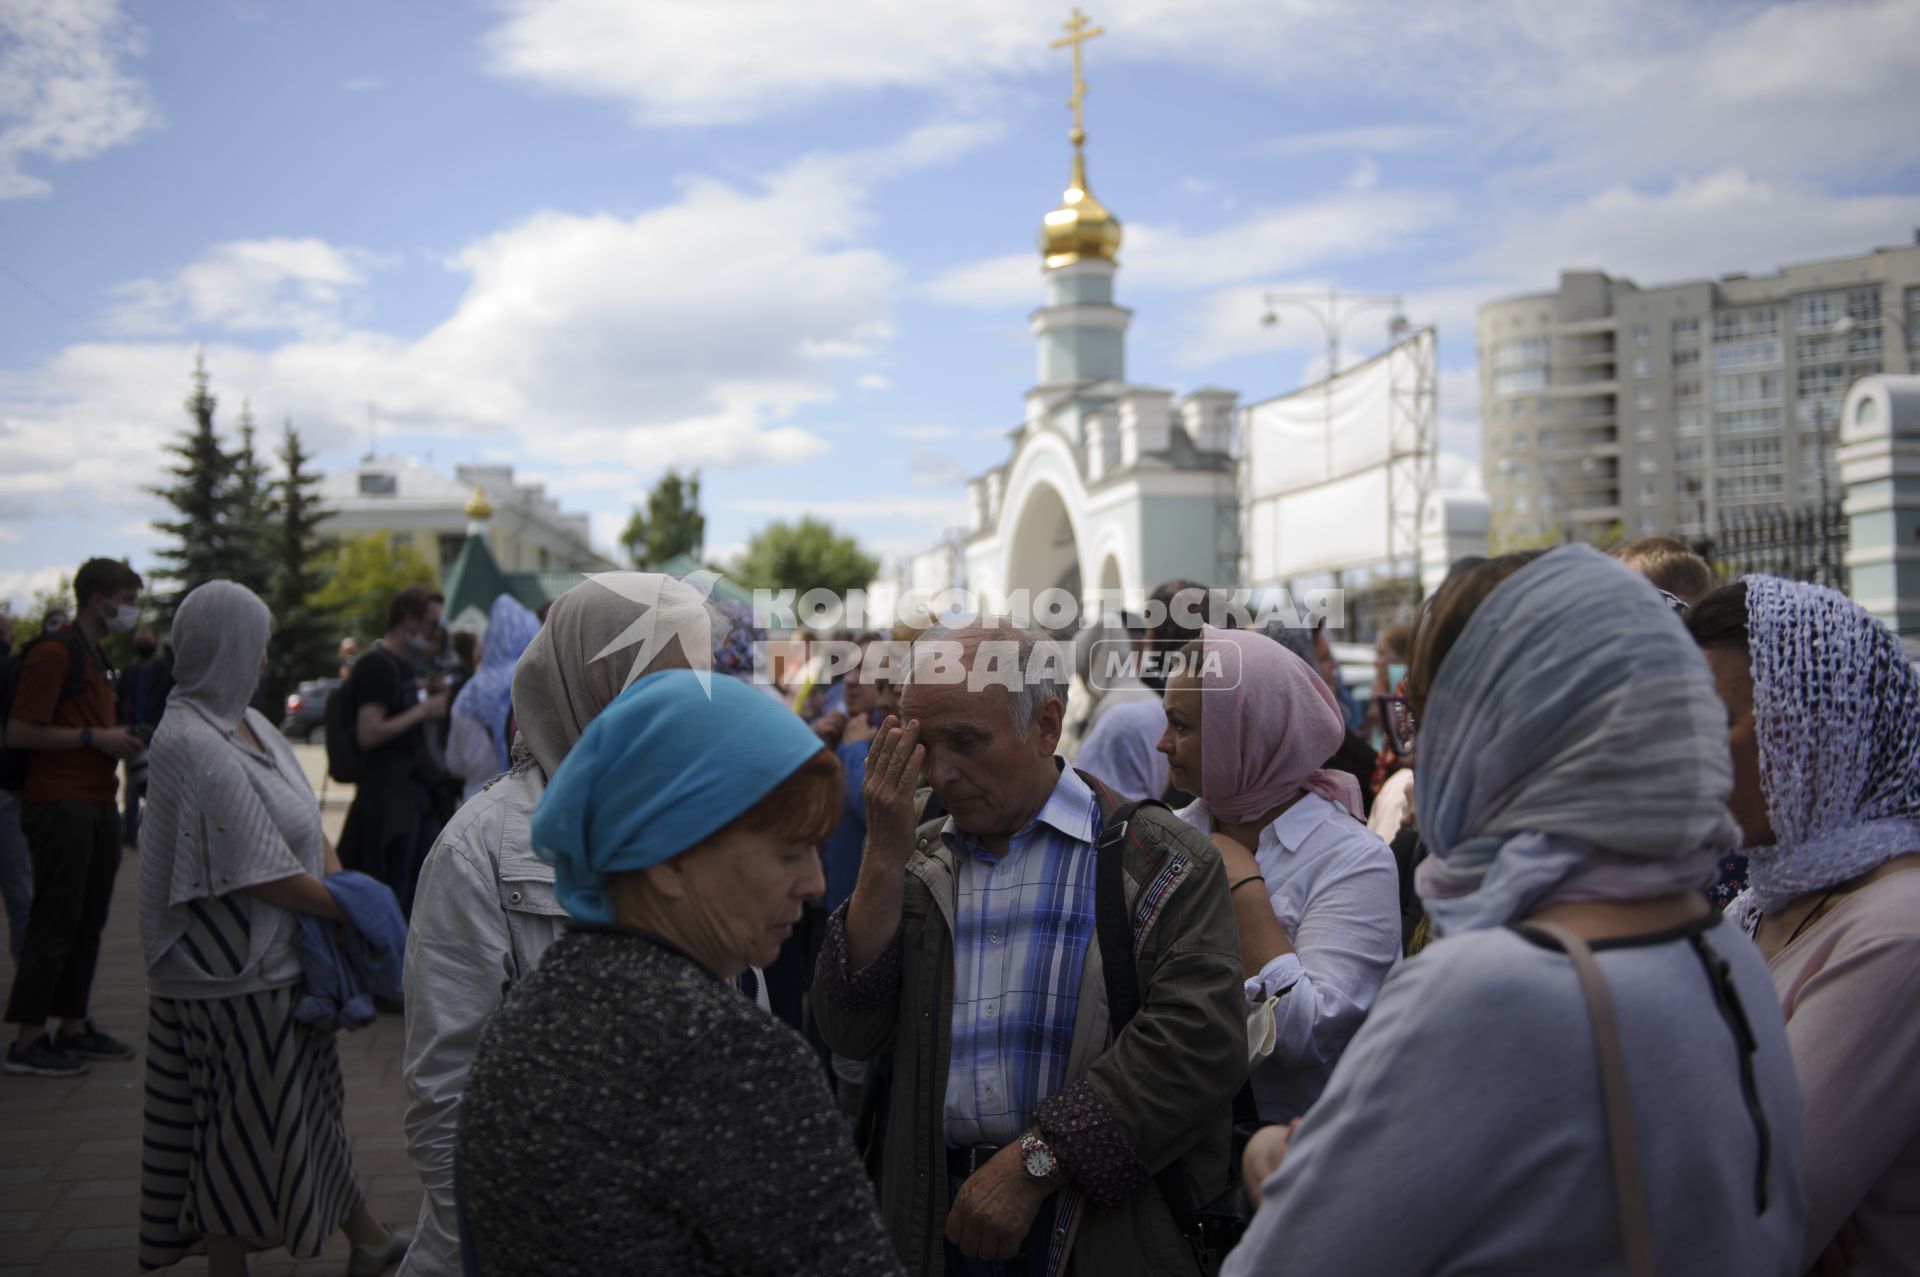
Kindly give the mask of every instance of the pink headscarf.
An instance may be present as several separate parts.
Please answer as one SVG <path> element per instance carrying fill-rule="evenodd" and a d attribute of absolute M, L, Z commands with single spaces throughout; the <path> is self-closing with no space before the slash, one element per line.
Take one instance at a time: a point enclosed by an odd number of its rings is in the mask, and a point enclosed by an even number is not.
<path fill-rule="evenodd" d="M 1344 723 L 1330 690 L 1305 661 L 1262 633 L 1206 627 L 1202 631 L 1207 653 L 1221 652 L 1222 660 L 1202 664 L 1202 794 L 1218 821 L 1235 823 L 1255 819 L 1305 789 L 1342 805 L 1358 819 L 1363 808 L 1358 784 L 1350 774 L 1321 767 L 1345 739 Z"/>

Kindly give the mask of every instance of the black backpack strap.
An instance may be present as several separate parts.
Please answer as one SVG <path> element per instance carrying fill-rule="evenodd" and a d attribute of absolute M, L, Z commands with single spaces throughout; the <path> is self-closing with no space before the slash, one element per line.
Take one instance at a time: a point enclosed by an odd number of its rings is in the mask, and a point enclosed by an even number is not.
<path fill-rule="evenodd" d="M 1116 1038 L 1139 1010 L 1140 996 L 1130 914 L 1126 901 L 1124 878 L 1124 852 L 1134 814 L 1143 806 L 1165 806 L 1157 800 L 1149 799 L 1122 803 L 1100 779 L 1075 769 L 1094 792 L 1099 806 L 1095 874 L 1096 936 L 1101 955 L 1111 1031 Z"/>

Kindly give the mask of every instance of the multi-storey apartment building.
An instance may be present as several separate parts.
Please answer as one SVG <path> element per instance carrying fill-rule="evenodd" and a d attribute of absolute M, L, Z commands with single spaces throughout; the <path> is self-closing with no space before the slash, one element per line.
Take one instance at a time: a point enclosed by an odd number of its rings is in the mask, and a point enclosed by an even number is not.
<path fill-rule="evenodd" d="M 1840 408 L 1848 387 L 1862 375 L 1920 370 L 1920 231 L 1912 246 L 1882 248 L 1856 257 L 1788 266 L 1773 274 L 1646 287 L 1590 269 L 1563 271 L 1558 291 L 1495 300 L 1477 310 L 1484 474 L 1496 543 L 1561 534 L 1591 538 L 1618 523 L 1630 536 L 1663 531 L 1691 537 L 1707 534 L 1725 517 L 1840 498 L 1834 453 Z"/>

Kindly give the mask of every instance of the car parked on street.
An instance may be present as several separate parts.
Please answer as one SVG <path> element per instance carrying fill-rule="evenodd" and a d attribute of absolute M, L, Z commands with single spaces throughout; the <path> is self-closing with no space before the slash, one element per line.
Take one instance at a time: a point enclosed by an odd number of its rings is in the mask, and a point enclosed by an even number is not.
<path fill-rule="evenodd" d="M 286 702 L 286 713 L 281 724 L 281 731 L 288 739 L 310 744 L 325 745 L 325 710 L 328 697 L 341 686 L 341 681 L 337 676 L 301 682 L 295 692 L 288 695 Z"/>

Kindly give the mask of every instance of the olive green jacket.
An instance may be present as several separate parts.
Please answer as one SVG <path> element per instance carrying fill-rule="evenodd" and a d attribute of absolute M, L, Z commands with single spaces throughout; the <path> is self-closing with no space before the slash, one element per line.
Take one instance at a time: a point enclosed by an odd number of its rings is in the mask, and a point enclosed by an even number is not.
<path fill-rule="evenodd" d="M 1111 1041 L 1098 939 L 1088 942 L 1064 1090 L 1037 1105 L 1034 1119 L 1060 1159 L 1067 1183 L 1057 1194 L 1052 1273 L 1115 1277 L 1198 1273 L 1198 1262 L 1152 1178 L 1171 1165 L 1194 1203 L 1207 1202 L 1227 1188 L 1232 1099 L 1246 1077 L 1246 1014 L 1237 932 L 1220 858 L 1207 839 L 1160 807 L 1137 811 L 1124 847 L 1125 886 L 1133 932 L 1141 1007 L 1119 1039 Z M 882 1217 L 909 1273 L 943 1274 L 948 1185 L 944 1120 L 952 1013 L 955 886 L 953 856 L 941 839 L 945 818 L 923 824 L 906 873 L 902 927 L 893 945 L 859 971 L 847 970 L 843 908 L 834 915 L 814 980 L 812 1004 L 820 1029 L 835 1052 L 861 1061 L 892 1055 L 893 1079 L 878 1173 Z"/>

